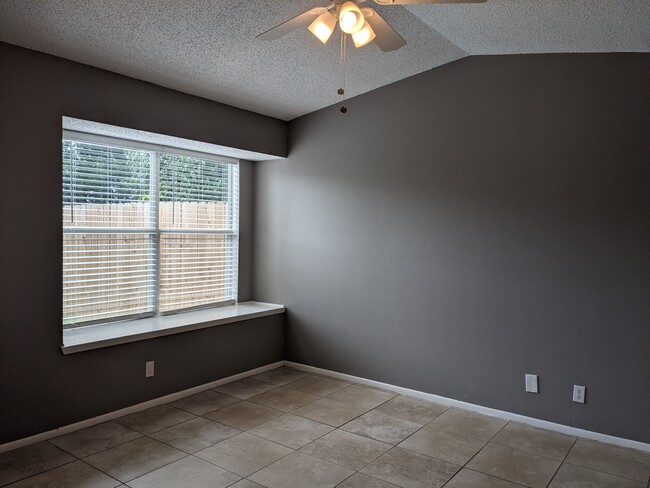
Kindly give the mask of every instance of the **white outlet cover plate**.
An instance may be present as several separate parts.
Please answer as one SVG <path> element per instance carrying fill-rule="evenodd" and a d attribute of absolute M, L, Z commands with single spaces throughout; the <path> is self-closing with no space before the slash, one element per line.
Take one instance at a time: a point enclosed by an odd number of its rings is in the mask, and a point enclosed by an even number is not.
<path fill-rule="evenodd" d="M 539 392 L 538 385 L 538 375 L 528 374 L 525 375 L 525 380 L 526 392 L 534 393 L 538 393 Z"/>
<path fill-rule="evenodd" d="M 573 402 L 581 403 L 584 404 L 585 402 L 586 388 L 587 387 L 578 385 L 574 385 L 573 394 Z"/>
<path fill-rule="evenodd" d="M 154 376 L 154 366 L 155 362 L 153 361 L 149 361 L 145 363 L 145 377 L 150 377 Z"/>

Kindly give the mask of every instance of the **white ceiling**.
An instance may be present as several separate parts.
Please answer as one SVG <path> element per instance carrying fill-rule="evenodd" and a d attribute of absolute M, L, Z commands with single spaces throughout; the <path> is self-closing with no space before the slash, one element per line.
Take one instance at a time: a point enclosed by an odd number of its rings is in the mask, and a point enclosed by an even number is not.
<path fill-rule="evenodd" d="M 263 42 L 255 39 L 256 35 L 312 7 L 327 4 L 326 0 L 228 0 L 0 0 L 0 40 L 102 68 L 217 101 L 287 120 L 341 101 L 336 91 L 341 81 L 338 41 L 323 46 L 304 28 L 277 41 Z M 650 0 L 489 0 L 483 4 L 458 5 L 374 6 L 409 43 L 396 52 L 383 53 L 374 44 L 360 49 L 348 48 L 346 86 L 349 96 L 357 95 L 469 55 L 560 52 L 650 52 Z"/>
<path fill-rule="evenodd" d="M 439 5 L 434 9 L 419 5 L 407 7 L 411 12 L 454 43 L 470 55 L 586 52 L 646 52 L 650 50 L 650 0 L 488 0 L 483 9 L 468 5 Z"/>

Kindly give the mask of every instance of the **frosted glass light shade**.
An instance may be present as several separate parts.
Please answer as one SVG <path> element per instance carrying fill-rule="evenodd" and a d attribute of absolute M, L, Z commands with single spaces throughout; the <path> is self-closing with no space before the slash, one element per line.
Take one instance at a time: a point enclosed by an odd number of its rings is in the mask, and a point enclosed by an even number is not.
<path fill-rule="evenodd" d="M 370 25 L 365 21 L 363 26 L 360 30 L 353 34 L 352 33 L 352 37 L 355 47 L 361 47 L 366 45 L 372 41 L 376 36 L 375 32 Z"/>
<path fill-rule="evenodd" d="M 323 43 L 326 44 L 334 31 L 337 19 L 328 10 L 310 24 L 308 28 L 311 33 Z"/>

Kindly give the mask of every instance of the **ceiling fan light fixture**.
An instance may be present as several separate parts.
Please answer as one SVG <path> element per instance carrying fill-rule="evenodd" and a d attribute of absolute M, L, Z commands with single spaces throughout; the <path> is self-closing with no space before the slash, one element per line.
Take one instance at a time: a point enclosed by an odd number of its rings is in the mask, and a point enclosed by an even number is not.
<path fill-rule="evenodd" d="M 353 1 L 346 1 L 341 7 L 339 13 L 339 24 L 342 31 L 348 34 L 353 34 L 359 31 L 363 27 L 364 21 L 364 17 L 358 6 Z"/>
<path fill-rule="evenodd" d="M 326 44 L 334 31 L 337 19 L 327 10 L 309 25 L 308 30 L 324 44 Z"/>
<path fill-rule="evenodd" d="M 373 41 L 376 36 L 374 31 L 368 22 L 364 22 L 363 27 L 358 31 L 352 35 L 352 37 L 355 47 L 359 48 L 364 46 Z"/>

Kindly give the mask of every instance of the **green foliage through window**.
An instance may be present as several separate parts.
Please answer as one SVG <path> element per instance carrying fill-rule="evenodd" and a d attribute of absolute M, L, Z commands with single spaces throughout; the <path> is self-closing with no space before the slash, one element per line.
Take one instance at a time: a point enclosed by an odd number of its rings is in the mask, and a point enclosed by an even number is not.
<path fill-rule="evenodd" d="M 154 160 L 154 152 L 63 140 L 63 204 L 89 204 L 122 203 L 151 200 L 150 174 Z M 223 164 L 185 156 L 160 153 L 160 180 L 159 198 L 161 202 L 170 201 L 226 201 L 228 197 L 227 187 L 228 175 Z"/>

